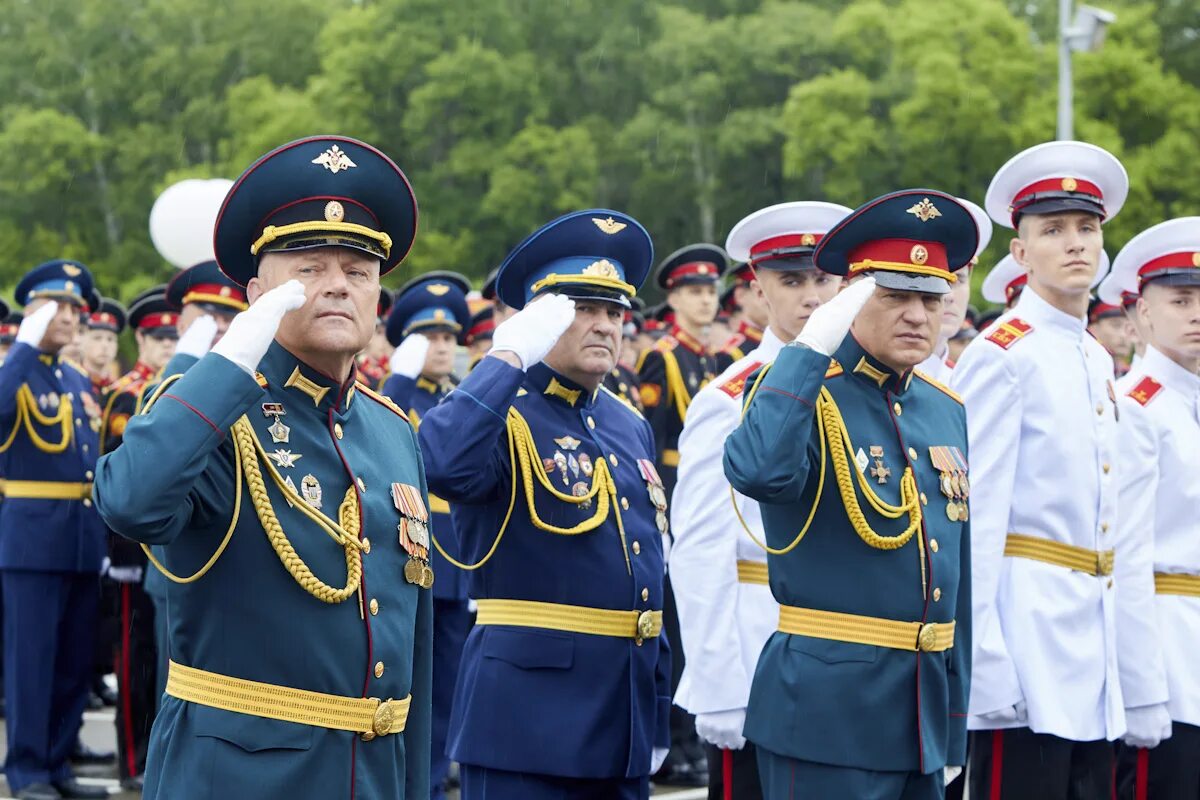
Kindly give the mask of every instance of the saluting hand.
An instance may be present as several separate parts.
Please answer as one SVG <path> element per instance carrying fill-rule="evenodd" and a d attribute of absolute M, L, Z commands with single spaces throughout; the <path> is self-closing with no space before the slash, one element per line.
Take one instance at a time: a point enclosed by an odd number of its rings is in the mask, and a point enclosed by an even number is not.
<path fill-rule="evenodd" d="M 306 301 L 304 285 L 299 281 L 293 279 L 263 294 L 255 303 L 235 317 L 220 342 L 212 348 L 211 352 L 222 356 L 251 374 L 255 372 L 259 363 L 268 350 L 283 317 L 288 312 L 302 307 Z"/>
<path fill-rule="evenodd" d="M 23 343 L 35 348 L 39 348 L 46 333 L 58 310 L 58 302 L 50 301 L 22 320 L 16 336 L 16 342 Z"/>
<path fill-rule="evenodd" d="M 550 294 L 537 299 L 498 326 L 493 333 L 493 345 L 488 354 L 506 351 L 511 352 L 519 359 L 522 369 L 527 369 L 541 361 L 553 348 L 562 335 L 575 319 L 575 305 L 572 299 L 564 295 Z"/>
<path fill-rule="evenodd" d="M 393 374 L 400 375 L 410 379 L 415 379 L 423 370 L 430 344 L 429 338 L 417 332 L 406 337 L 394 351 L 389 360 L 390 369 Z"/>
<path fill-rule="evenodd" d="M 874 292 L 876 280 L 869 276 L 854 283 L 841 291 L 832 299 L 815 309 L 795 341 L 823 355 L 831 356 L 841 344 L 848 332 L 855 318 Z"/>
<path fill-rule="evenodd" d="M 207 314 L 194 320 L 180 336 L 174 353 L 193 356 L 198 359 L 207 354 L 211 349 L 218 330 L 217 322 L 213 316 Z"/>

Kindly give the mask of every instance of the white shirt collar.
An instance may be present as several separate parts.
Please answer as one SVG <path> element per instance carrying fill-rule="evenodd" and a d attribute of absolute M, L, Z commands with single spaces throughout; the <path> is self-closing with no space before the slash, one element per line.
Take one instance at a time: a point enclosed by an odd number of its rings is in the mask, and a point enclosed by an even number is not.
<path fill-rule="evenodd" d="M 1013 314 L 1037 328 L 1039 325 L 1060 331 L 1065 334 L 1080 339 L 1086 332 L 1086 317 L 1077 317 L 1059 310 L 1041 297 L 1028 285 L 1021 295 L 1013 309 Z"/>
<path fill-rule="evenodd" d="M 1200 393 L 1200 376 L 1186 370 L 1152 345 L 1148 345 L 1143 358 L 1139 363 L 1138 367 L 1140 371 L 1187 398 L 1191 399 Z"/>

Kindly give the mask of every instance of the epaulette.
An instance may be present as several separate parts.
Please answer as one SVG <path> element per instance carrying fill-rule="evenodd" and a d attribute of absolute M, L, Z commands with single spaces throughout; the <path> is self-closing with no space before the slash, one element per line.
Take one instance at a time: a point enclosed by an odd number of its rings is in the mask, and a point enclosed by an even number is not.
<path fill-rule="evenodd" d="M 60 361 L 75 370 L 90 381 L 90 375 L 84 367 L 70 359 L 62 358 Z"/>
<path fill-rule="evenodd" d="M 653 349 L 663 352 L 669 352 L 675 349 L 679 344 L 678 340 L 674 337 L 670 335 L 663 335 L 655 344 Z"/>
<path fill-rule="evenodd" d="M 390 410 L 410 424 L 411 421 L 406 413 L 395 403 L 389 398 L 374 391 L 365 384 L 361 382 L 356 382 L 356 386 L 361 393 L 377 402 Z"/>
<path fill-rule="evenodd" d="M 997 323 L 991 333 L 984 338 L 1006 350 L 1017 341 L 1033 331 L 1033 327 L 1019 318 L 1014 317 Z"/>
<path fill-rule="evenodd" d="M 916 376 L 948 396 L 961 405 L 963 401 L 962 397 L 944 384 L 938 381 L 931 376 L 917 370 L 912 371 Z"/>
<path fill-rule="evenodd" d="M 645 420 L 645 418 L 639 410 L 628 401 L 610 390 L 606 387 L 600 386 L 601 391 L 610 396 L 620 404 L 634 414 L 639 420 Z"/>
<path fill-rule="evenodd" d="M 137 376 L 131 372 L 120 377 L 107 387 L 106 393 L 112 395 L 118 394 L 129 388 L 133 391 L 140 391 L 142 387 L 140 386 L 131 387 Z"/>
<path fill-rule="evenodd" d="M 1142 380 L 1127 393 L 1134 401 L 1143 406 L 1147 406 L 1162 390 L 1162 385 L 1149 376 L 1145 376 Z"/>
<path fill-rule="evenodd" d="M 265 389 L 268 388 L 268 382 L 264 375 L 260 372 L 254 372 L 254 378 L 261 388 Z"/>
<path fill-rule="evenodd" d="M 838 361 L 832 358 L 825 374 L 826 379 L 843 374 L 844 370 Z"/>
<path fill-rule="evenodd" d="M 753 372 L 762 366 L 762 362 L 755 361 L 751 363 L 742 371 L 729 380 L 722 384 L 718 389 L 734 399 L 739 396 L 745 389 L 745 385 L 747 380 Z"/>

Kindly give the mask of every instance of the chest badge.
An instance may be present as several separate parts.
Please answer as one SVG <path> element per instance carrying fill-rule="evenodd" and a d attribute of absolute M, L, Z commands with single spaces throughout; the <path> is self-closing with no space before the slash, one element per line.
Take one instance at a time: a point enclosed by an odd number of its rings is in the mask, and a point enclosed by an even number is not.
<path fill-rule="evenodd" d="M 294 466 L 297 461 L 303 457 L 302 454 L 294 454 L 289 450 L 278 449 L 273 452 L 268 453 L 268 457 L 277 464 L 280 468 L 290 468 Z"/>
<path fill-rule="evenodd" d="M 667 499 L 663 483 L 652 461 L 641 459 L 638 460 L 639 471 L 646 484 L 648 495 L 656 511 L 656 526 L 660 533 L 665 536 L 669 529 L 669 522 L 667 516 Z"/>
<path fill-rule="evenodd" d="M 939 489 L 947 499 L 946 516 L 953 522 L 966 522 L 969 518 L 967 499 L 969 495 L 969 484 L 965 457 L 957 447 L 931 446 L 929 450 L 930 460 L 939 473 Z"/>
<path fill-rule="evenodd" d="M 301 482 L 301 489 L 300 493 L 303 499 L 313 508 L 320 509 L 322 504 L 322 497 L 323 493 L 322 488 L 316 477 L 312 473 L 304 476 Z"/>
<path fill-rule="evenodd" d="M 290 428 L 282 423 L 282 418 L 286 413 L 283 403 L 269 402 L 262 404 L 262 410 L 265 417 L 273 420 L 272 424 L 268 427 L 268 431 L 272 438 L 272 443 L 289 443 Z"/>
<path fill-rule="evenodd" d="M 427 589 L 433 587 L 434 575 L 429 562 L 429 513 L 420 491 L 416 486 L 400 483 L 391 483 L 391 491 L 394 504 L 402 516 L 398 525 L 399 543 L 409 556 L 404 571 L 405 580 L 411 584 Z"/>
<path fill-rule="evenodd" d="M 876 460 L 871 468 L 870 473 L 871 477 L 875 478 L 880 485 L 886 484 L 891 474 L 891 470 L 883 462 L 884 452 L 882 446 L 871 445 L 870 448 L 870 457 Z"/>

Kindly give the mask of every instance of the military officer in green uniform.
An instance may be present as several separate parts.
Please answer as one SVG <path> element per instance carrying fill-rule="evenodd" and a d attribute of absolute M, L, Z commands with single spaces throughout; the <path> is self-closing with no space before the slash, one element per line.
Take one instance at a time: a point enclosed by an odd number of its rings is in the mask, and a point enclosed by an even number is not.
<path fill-rule="evenodd" d="M 733 488 L 759 502 L 765 531 L 770 589 L 781 606 L 777 629 L 762 649 L 751 688 L 743 735 L 756 745 L 764 797 L 770 800 L 795 797 L 912 800 L 943 797 L 945 782 L 957 775 L 966 758 L 966 719 L 971 647 L 970 565 L 966 425 L 962 404 L 948 389 L 912 368 L 931 354 L 940 324 L 943 294 L 974 255 L 979 233 L 969 211 L 952 196 L 929 190 L 908 190 L 880 197 L 853 212 L 823 237 L 813 255 L 817 269 L 850 277 L 851 285 L 812 314 L 800 335 L 751 381 L 743 420 L 726 441 L 723 466 Z"/>
<path fill-rule="evenodd" d="M 229 278 L 246 288 L 251 308 L 236 317 L 218 343 L 180 377 L 164 380 L 124 431 L 124 444 L 97 465 L 95 504 L 112 530 L 156 549 L 155 565 L 168 574 L 169 670 L 164 700 L 152 732 L 144 792 L 145 798 L 427 798 L 429 794 L 432 585 L 425 483 L 416 436 L 401 410 L 356 380 L 355 357 L 374 332 L 381 274 L 397 266 L 410 247 L 416 228 L 416 201 L 404 174 L 384 153 L 351 138 L 324 136 L 295 141 L 262 157 L 232 186 L 217 220 L 214 238 L 218 265 Z"/>

